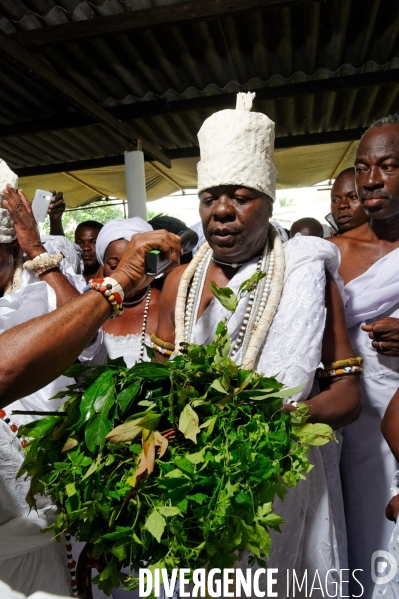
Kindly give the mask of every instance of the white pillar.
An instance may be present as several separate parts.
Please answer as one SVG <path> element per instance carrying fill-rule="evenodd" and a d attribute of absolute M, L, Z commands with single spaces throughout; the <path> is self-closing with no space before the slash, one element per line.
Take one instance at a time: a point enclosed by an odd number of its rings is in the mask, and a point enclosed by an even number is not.
<path fill-rule="evenodd" d="M 147 221 L 146 202 L 145 170 L 144 167 L 144 155 L 142 151 L 124 151 L 125 169 L 126 191 L 127 198 L 128 214 L 129 218 L 136 216 L 138 216 Z"/>

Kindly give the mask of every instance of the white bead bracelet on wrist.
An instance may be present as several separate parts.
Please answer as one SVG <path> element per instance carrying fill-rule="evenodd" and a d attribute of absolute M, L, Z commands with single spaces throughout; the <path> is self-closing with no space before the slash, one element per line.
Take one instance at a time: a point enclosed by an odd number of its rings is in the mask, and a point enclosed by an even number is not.
<path fill-rule="evenodd" d="M 53 255 L 51 255 L 46 252 L 36 256 L 34 259 L 26 261 L 23 265 L 24 270 L 32 271 L 36 277 L 38 277 L 45 272 L 52 269 L 59 267 L 64 257 L 61 253 L 57 253 Z"/>

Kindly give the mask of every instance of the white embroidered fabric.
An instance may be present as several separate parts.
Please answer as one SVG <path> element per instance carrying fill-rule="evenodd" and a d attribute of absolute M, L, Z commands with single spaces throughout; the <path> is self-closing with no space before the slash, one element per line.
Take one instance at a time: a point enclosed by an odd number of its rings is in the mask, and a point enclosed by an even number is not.
<path fill-rule="evenodd" d="M 284 289 L 277 313 L 272 324 L 266 341 L 258 359 L 257 370 L 269 376 L 274 375 L 287 386 L 294 386 L 305 383 L 304 388 L 293 399 L 306 399 L 311 391 L 315 372 L 320 362 L 326 312 L 324 300 L 325 288 L 325 268 L 334 276 L 342 292 L 342 282 L 338 276 L 339 256 L 337 248 L 329 242 L 315 237 L 304 237 L 299 235 L 285 244 L 286 265 Z M 346 535 L 339 475 L 339 454 L 332 447 L 326 463 L 328 475 L 324 472 L 321 450 L 313 446 L 309 459 L 315 466 L 306 479 L 289 491 L 283 503 L 277 501 L 276 509 L 288 523 L 281 526 L 282 534 L 272 532 L 272 547 L 268 567 L 279 567 L 277 590 L 280 597 L 286 596 L 286 568 L 296 568 L 296 573 L 302 577 L 307 568 L 308 580 L 312 580 L 317 570 L 323 581 L 328 570 L 346 568 Z M 198 320 L 195 330 L 195 343 L 206 344 L 212 341 L 218 322 L 229 318 L 230 314 L 215 298 Z M 248 302 L 246 297 L 229 321 L 228 328 L 233 344 L 238 335 Z M 240 268 L 229 284 L 234 291 L 255 272 L 257 261 L 256 257 L 252 262 Z M 321 591 L 315 590 L 311 597 L 318 599 L 324 596 Z M 247 567 L 246 556 L 239 564 L 242 569 Z M 333 593 L 335 587 L 331 586 L 328 592 Z M 240 360 L 239 354 L 234 359 Z"/>
<path fill-rule="evenodd" d="M 11 431 L 8 425 L 2 420 L 0 420 L 0 490 L 0 526 L 11 519 L 28 513 L 29 509 L 24 500 L 29 488 L 29 481 L 22 479 L 16 479 L 16 473 L 19 469 L 23 460 L 23 454 L 20 442 Z"/>
<path fill-rule="evenodd" d="M 40 531 L 51 523 L 53 514 L 47 507 L 29 513 L 29 507 L 24 499 L 29 488 L 29 481 L 24 478 L 15 479 L 23 460 L 23 454 L 20 442 L 11 431 L 9 427 L 4 421 L 0 420 L 0 546 L 0 578 L 14 589 L 29 594 L 40 590 L 68 595 L 70 586 L 63 545 L 55 542 L 51 533 L 44 534 Z"/>
<path fill-rule="evenodd" d="M 25 500 L 29 485 L 28 481 L 15 478 L 23 459 L 20 443 L 4 421 L 0 419 L 0 578 L 13 588 L 28 595 L 39 590 L 70 595 L 70 584 L 64 544 L 54 541 L 52 533 L 44 534 L 40 531 L 50 524 L 53 513 L 47 507 L 29 513 L 29 508 Z M 21 289 L 0 299 L 0 334 L 20 324 L 53 311 L 56 307 L 56 298 L 54 290 L 43 281 L 38 280 L 33 273 L 24 270 Z M 14 409 L 44 411 L 57 409 L 66 399 L 47 401 L 56 393 L 69 384 L 74 383 L 74 379 L 59 376 L 55 381 L 33 394 L 5 407 L 6 414 L 14 424 L 19 425 L 41 416 L 14 416 L 10 414 Z M 81 292 L 85 282 L 81 275 L 77 275 L 71 265 L 64 259 L 59 266 L 68 280 Z M 90 363 L 102 342 L 101 329 L 94 342 L 89 345 L 79 357 L 82 362 Z M 50 241 L 45 244 L 46 250 L 51 254 L 58 250 Z"/>
<path fill-rule="evenodd" d="M 123 357 L 128 368 L 132 367 L 139 359 L 141 347 L 141 334 L 129 334 L 125 336 L 118 336 L 104 332 L 104 344 L 107 354 L 111 359 L 115 359 L 119 357 Z M 146 333 L 145 338 L 145 345 L 151 347 L 151 342 L 150 338 Z M 148 361 L 150 360 L 144 347 L 143 361 Z"/>

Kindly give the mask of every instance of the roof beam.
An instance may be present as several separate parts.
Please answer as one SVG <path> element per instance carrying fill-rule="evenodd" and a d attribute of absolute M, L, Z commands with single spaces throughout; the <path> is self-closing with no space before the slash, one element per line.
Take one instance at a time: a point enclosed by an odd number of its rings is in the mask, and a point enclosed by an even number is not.
<path fill-rule="evenodd" d="M 143 150 L 155 160 L 159 160 L 165 166 L 170 167 L 170 162 L 164 152 L 140 136 L 132 125 L 123 123 L 95 102 L 89 98 L 70 82 L 62 77 L 45 62 L 32 55 L 21 43 L 0 31 L 0 51 L 6 56 L 8 61 L 27 72 L 68 101 L 69 105 L 81 113 L 102 123 L 118 134 L 128 142 L 134 142 L 141 138 Z"/>
<path fill-rule="evenodd" d="M 19 177 L 25 177 L 61 173 L 66 171 L 71 172 L 79 170 L 87 170 L 112 166 L 119 166 L 124 164 L 124 155 L 116 156 L 74 162 L 70 162 L 19 168 L 13 166 L 10 162 L 10 166 L 15 170 Z M 275 143 L 275 149 L 291 148 L 312 145 L 324 144 L 358 140 L 364 131 L 364 129 L 349 129 L 351 130 L 334 131 L 276 138 Z M 184 158 L 196 158 L 200 156 L 199 147 L 188 147 L 186 148 L 171 150 L 164 150 L 170 159 L 173 160 Z"/>
<path fill-rule="evenodd" d="M 92 38 L 119 34 L 134 30 L 138 31 L 183 24 L 194 21 L 223 18 L 255 10 L 264 10 L 272 8 L 278 8 L 322 0 L 197 0 L 145 9 L 125 12 L 113 15 L 39 28 L 10 35 L 22 43 L 29 45 L 31 49 L 51 44 L 67 43 Z"/>
<path fill-rule="evenodd" d="M 399 84 L 399 68 L 381 71 L 313 81 L 275 86 L 256 90 L 255 104 L 269 100 L 283 99 L 289 97 L 296 97 L 349 89 L 357 89 L 392 84 Z M 121 121 L 157 116 L 203 109 L 220 109 L 228 107 L 234 107 L 236 100 L 236 93 L 223 94 L 168 102 L 166 99 L 142 102 L 121 106 L 106 109 L 106 112 Z M 0 138 L 12 137 L 37 133 L 67 129 L 95 124 L 99 122 L 97 118 L 84 116 L 78 113 L 71 112 L 55 117 L 45 119 L 0 126 Z"/>

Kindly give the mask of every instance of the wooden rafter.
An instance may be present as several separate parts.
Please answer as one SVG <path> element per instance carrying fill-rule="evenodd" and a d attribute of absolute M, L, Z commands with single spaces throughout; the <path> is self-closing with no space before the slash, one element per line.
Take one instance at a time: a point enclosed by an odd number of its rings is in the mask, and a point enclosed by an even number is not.
<path fill-rule="evenodd" d="M 11 36 L 32 48 L 52 44 L 57 44 L 77 41 L 97 37 L 119 34 L 133 30 L 137 31 L 180 24 L 189 22 L 228 17 L 255 10 L 264 10 L 272 8 L 278 8 L 322 0 L 197 0 L 133 11 L 124 12 L 119 14 L 39 28 L 17 33 Z"/>
<path fill-rule="evenodd" d="M 75 85 L 62 77 L 45 62 L 30 53 L 21 43 L 0 31 L 0 49 L 2 54 L 6 56 L 8 61 L 20 67 L 36 78 L 40 80 L 48 87 L 67 100 L 69 104 L 80 113 L 92 118 L 97 122 L 101 122 L 129 142 L 134 142 L 141 139 L 144 152 L 159 162 L 170 168 L 170 162 L 164 152 L 151 143 L 143 139 L 131 124 L 123 123 L 116 118 L 102 107 L 82 93 Z"/>
<path fill-rule="evenodd" d="M 19 177 L 24 177 L 58 173 L 67 171 L 86 170 L 111 166 L 118 166 L 124 164 L 124 155 L 72 162 L 60 163 L 19 168 L 13 165 L 9 162 L 11 167 L 15 170 Z M 351 129 L 349 130 L 336 131 L 276 138 L 275 143 L 275 149 L 290 148 L 311 145 L 325 144 L 358 140 L 364 131 L 364 129 Z M 164 150 L 170 159 L 173 160 L 184 158 L 199 158 L 199 147 L 189 147 L 175 150 Z"/>
<path fill-rule="evenodd" d="M 325 93 L 351 89 L 356 89 L 393 84 L 399 84 L 399 69 L 391 69 L 376 72 L 372 72 L 350 76 L 336 77 L 320 80 L 275 86 L 256 90 L 255 105 L 265 101 Z M 211 96 L 172 101 L 169 102 L 165 99 L 137 103 L 105 109 L 109 114 L 120 121 L 124 121 L 132 119 L 143 119 L 151 117 L 204 109 L 221 109 L 235 106 L 236 99 L 236 92 Z M 82 127 L 98 123 L 98 119 L 77 113 L 69 113 L 45 119 L 0 126 L 0 138 L 12 137 L 37 133 Z"/>

